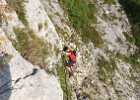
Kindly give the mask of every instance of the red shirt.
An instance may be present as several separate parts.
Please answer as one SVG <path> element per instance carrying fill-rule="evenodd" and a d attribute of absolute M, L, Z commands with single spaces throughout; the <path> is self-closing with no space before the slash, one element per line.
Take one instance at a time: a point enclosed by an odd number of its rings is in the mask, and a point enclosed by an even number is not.
<path fill-rule="evenodd" d="M 76 55 L 72 52 L 74 51 L 70 50 L 67 52 L 67 54 L 71 61 L 76 62 Z"/>

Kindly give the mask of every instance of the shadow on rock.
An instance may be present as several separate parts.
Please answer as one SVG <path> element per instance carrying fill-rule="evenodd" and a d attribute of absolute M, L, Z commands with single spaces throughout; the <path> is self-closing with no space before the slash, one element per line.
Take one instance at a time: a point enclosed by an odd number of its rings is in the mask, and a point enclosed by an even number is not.
<path fill-rule="evenodd" d="M 8 64 L 7 64 L 3 65 L 3 66 L 0 70 L 0 100 L 9 100 L 11 93 L 12 88 L 11 87 L 12 79 L 11 81 L 10 67 Z"/>

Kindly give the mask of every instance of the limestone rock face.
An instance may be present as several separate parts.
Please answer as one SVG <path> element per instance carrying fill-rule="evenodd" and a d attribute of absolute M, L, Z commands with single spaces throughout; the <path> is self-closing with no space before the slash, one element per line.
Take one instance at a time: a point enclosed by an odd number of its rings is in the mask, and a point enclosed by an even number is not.
<path fill-rule="evenodd" d="M 8 4 L 9 9 L 4 12 L 5 16 L 11 17 L 5 21 L 2 20 L 0 24 L 0 53 L 4 52 L 8 54 L 8 58 L 0 55 L 0 59 L 2 58 L 2 65 L 0 62 L 0 100 L 70 100 L 140 100 L 140 62 L 139 47 L 135 45 L 135 38 L 132 34 L 132 26 L 130 23 L 126 13 L 119 2 L 119 0 L 70 0 L 19 0 L 19 3 L 14 0 L 2 0 Z M 77 57 L 76 70 L 73 77 L 68 78 L 62 58 L 62 51 L 64 44 L 72 48 L 77 48 Z"/>
<path fill-rule="evenodd" d="M 57 78 L 53 76 L 47 75 L 45 71 L 38 68 L 36 68 L 31 64 L 26 61 L 20 56 L 15 56 L 11 61 L 9 65 L 5 65 L 3 70 L 1 70 L 1 74 L 0 75 L 1 79 L 0 81 L 1 85 L 1 89 L 0 96 L 2 100 L 23 100 L 26 98 L 29 100 L 44 100 L 48 99 L 57 100 L 55 99 L 62 100 L 63 98 L 63 94 L 59 84 Z"/>
<path fill-rule="evenodd" d="M 26 100 L 24 99 L 31 100 L 63 100 L 63 93 L 61 89 L 60 85 L 57 78 L 55 76 L 47 74 L 45 70 L 41 69 L 37 66 L 32 65 L 32 64 L 23 58 L 13 47 L 10 41 L 8 41 L 8 40 L 2 31 L 2 29 L 0 34 L 2 38 L 3 35 L 3 38 L 7 39 L 7 40 L 5 44 L 1 45 L 1 51 L 2 49 L 5 53 L 6 52 L 12 56 L 8 64 L 4 64 L 0 66 L 1 67 L 0 74 L 0 100 Z"/>

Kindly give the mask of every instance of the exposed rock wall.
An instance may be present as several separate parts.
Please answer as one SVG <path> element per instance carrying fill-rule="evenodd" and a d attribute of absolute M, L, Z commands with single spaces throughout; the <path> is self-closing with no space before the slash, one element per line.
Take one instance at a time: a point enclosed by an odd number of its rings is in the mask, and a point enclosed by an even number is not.
<path fill-rule="evenodd" d="M 96 46 L 96 43 L 90 39 L 88 42 L 83 41 L 80 31 L 76 29 L 73 25 L 71 20 L 69 16 L 69 9 L 59 0 L 29 0 L 24 3 L 25 14 L 28 25 L 25 25 L 19 16 L 15 9 L 7 13 L 8 15 L 12 16 L 12 20 L 8 20 L 7 23 L 3 23 L 1 28 L 4 32 L 1 31 L 0 35 L 5 34 L 9 40 L 8 44 L 5 45 L 8 50 L 8 53 L 13 56 L 10 62 L 4 68 L 0 75 L 3 78 L 0 78 L 0 85 L 3 86 L 5 82 L 10 81 L 7 85 L 8 89 L 4 94 L 0 95 L 3 100 L 20 100 L 24 99 L 31 100 L 63 100 L 65 95 L 67 91 L 62 92 L 63 88 L 63 82 L 61 82 L 61 78 L 64 78 L 64 75 L 56 76 L 58 75 L 57 68 L 61 68 L 63 64 L 61 60 L 61 54 L 62 48 L 65 44 L 71 47 L 77 47 L 77 62 L 76 66 L 77 68 L 74 76 L 67 80 L 69 85 L 71 88 L 72 96 L 72 100 L 81 100 L 78 98 L 86 98 L 86 100 L 139 100 L 139 84 L 137 83 L 135 78 L 139 79 L 139 69 L 138 67 L 140 64 L 135 64 L 131 62 L 133 61 L 137 62 L 138 59 L 131 58 L 131 54 L 132 55 L 136 53 L 137 49 L 133 42 L 129 41 L 128 38 L 134 38 L 131 34 L 131 26 L 127 17 L 121 6 L 118 2 L 118 0 L 114 0 L 114 2 L 102 0 L 87 0 L 86 3 L 92 6 L 94 5 L 96 9 L 94 12 L 96 18 L 96 22 L 90 23 L 90 28 L 88 29 L 93 29 L 94 31 L 92 35 L 98 34 L 98 37 L 93 38 L 93 40 L 97 38 L 102 39 L 102 43 L 100 46 Z M 49 51 L 47 57 L 44 58 L 47 63 L 41 70 L 38 65 L 35 65 L 23 56 L 19 50 L 15 50 L 14 41 L 18 40 L 15 32 L 13 28 L 24 28 L 28 30 L 32 30 L 34 34 L 46 43 L 47 47 L 46 51 Z M 5 90 L 5 85 L 4 88 L 0 89 L 0 93 L 3 93 Z M 9 79 L 4 79 L 3 74 L 6 74 Z M 138 70 L 135 70 L 135 65 L 138 69 Z M 48 74 L 53 72 L 53 75 Z M 77 95 L 80 91 L 80 96 Z M 31 33 L 27 34 L 31 36 Z M 60 79 L 60 82 L 57 80 Z"/>

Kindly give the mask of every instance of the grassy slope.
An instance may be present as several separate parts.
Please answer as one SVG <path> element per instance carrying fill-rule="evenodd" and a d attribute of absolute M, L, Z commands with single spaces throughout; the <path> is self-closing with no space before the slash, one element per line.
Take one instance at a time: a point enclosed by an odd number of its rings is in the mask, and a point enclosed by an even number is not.
<path fill-rule="evenodd" d="M 63 91 L 64 94 L 63 95 L 64 100 L 72 100 L 72 97 L 71 99 L 72 95 L 71 89 L 68 83 L 69 81 L 68 76 L 66 72 L 66 70 L 64 66 L 61 67 L 57 67 L 57 73 L 60 81 L 61 87 Z"/>
<path fill-rule="evenodd" d="M 69 19 L 71 23 L 76 30 L 81 36 L 84 42 L 92 41 L 95 45 L 95 46 L 99 46 L 103 43 L 102 38 L 101 38 L 99 33 L 98 33 L 94 27 L 91 27 L 91 23 L 92 24 L 96 22 L 96 19 L 95 15 L 96 7 L 92 4 L 88 3 L 88 1 L 84 0 L 59 0 L 59 1 L 66 11 L 67 11 Z"/>
<path fill-rule="evenodd" d="M 17 41 L 18 42 L 13 42 L 14 45 L 16 49 L 20 52 L 22 56 L 34 64 L 36 64 L 40 66 L 40 67 L 44 67 L 46 65 L 45 58 L 47 57 L 48 53 L 48 48 L 44 41 L 39 38 L 34 34 L 32 30 L 25 28 L 14 28 L 14 31 L 16 35 Z"/>
<path fill-rule="evenodd" d="M 27 21 L 26 17 L 25 4 L 23 4 L 27 1 L 25 0 L 7 0 L 8 3 L 11 8 L 15 10 L 18 16 L 18 17 L 22 22 L 26 27 L 28 25 L 28 21 Z"/>

